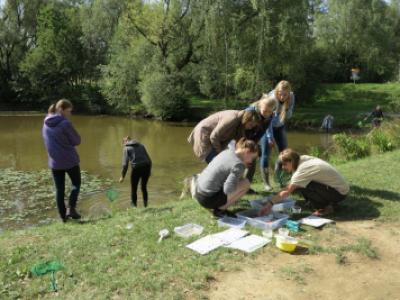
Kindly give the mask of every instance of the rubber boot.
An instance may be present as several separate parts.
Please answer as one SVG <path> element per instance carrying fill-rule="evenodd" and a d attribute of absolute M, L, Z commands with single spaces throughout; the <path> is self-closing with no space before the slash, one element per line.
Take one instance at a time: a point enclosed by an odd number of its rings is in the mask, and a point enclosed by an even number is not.
<path fill-rule="evenodd" d="M 197 179 L 198 175 L 196 174 L 192 176 L 190 183 L 190 192 L 192 199 L 195 199 L 197 188 Z"/>
<path fill-rule="evenodd" d="M 265 192 L 266 191 L 271 191 L 272 189 L 271 185 L 270 187 L 269 178 L 269 172 L 268 168 L 262 168 L 261 170 L 261 174 L 264 185 Z"/>

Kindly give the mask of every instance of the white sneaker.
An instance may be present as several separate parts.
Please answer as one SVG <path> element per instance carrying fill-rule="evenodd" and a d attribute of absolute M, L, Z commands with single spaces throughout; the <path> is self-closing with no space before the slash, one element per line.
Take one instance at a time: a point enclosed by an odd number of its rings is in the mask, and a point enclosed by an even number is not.
<path fill-rule="evenodd" d="M 196 192 L 196 188 L 197 176 L 199 175 L 195 174 L 197 175 L 192 176 L 190 183 L 190 192 L 193 200 L 195 198 Z"/>
<path fill-rule="evenodd" d="M 264 190 L 268 192 L 272 190 L 272 187 L 270 185 L 266 184 L 264 184 Z"/>
<path fill-rule="evenodd" d="M 182 200 L 187 197 L 188 193 L 190 192 L 191 178 L 192 177 L 188 177 L 183 180 L 183 187 L 182 192 L 179 198 L 181 200 Z"/>

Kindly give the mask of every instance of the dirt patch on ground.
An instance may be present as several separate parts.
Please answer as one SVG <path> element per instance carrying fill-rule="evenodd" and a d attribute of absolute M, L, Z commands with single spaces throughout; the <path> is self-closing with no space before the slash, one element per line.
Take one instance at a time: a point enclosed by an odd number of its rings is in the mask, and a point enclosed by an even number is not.
<path fill-rule="evenodd" d="M 283 300 L 302 299 L 306 300 L 317 299 L 331 300 L 372 299 L 400 299 L 400 235 L 399 224 L 373 222 L 375 221 L 361 221 L 359 222 L 341 222 L 333 227 L 324 229 L 319 233 L 322 238 L 317 243 L 325 247 L 339 247 L 352 244 L 362 238 L 371 242 L 371 247 L 378 254 L 378 258 L 372 258 L 363 252 L 353 251 L 345 252 L 344 258 L 333 253 L 324 253 L 292 255 L 280 252 L 273 248 L 265 248 L 251 263 L 241 267 L 241 271 L 230 273 L 223 273 L 218 275 L 215 282 L 210 286 L 209 299 L 262 299 Z"/>

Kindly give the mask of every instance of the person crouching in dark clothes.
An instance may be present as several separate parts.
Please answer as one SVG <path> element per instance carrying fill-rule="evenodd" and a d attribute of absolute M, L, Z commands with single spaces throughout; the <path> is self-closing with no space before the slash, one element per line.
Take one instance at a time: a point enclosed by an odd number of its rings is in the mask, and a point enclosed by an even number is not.
<path fill-rule="evenodd" d="M 128 169 L 129 161 L 132 167 L 131 176 L 131 205 L 135 208 L 137 205 L 137 189 L 140 180 L 141 182 L 141 188 L 143 197 L 144 207 L 147 207 L 148 203 L 148 198 L 147 185 L 149 178 L 151 174 L 152 162 L 144 146 L 139 141 L 132 139 L 128 136 L 123 139 L 123 145 L 124 147 L 123 151 L 122 170 L 121 176 L 119 180 L 120 183 L 123 182 L 125 176 Z"/>

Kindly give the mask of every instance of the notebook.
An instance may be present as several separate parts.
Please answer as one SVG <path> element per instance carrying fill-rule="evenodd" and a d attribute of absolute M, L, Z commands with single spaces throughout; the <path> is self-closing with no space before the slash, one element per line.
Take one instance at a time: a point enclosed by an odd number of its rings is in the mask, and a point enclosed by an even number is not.
<path fill-rule="evenodd" d="M 333 223 L 334 223 L 334 221 L 329 219 L 323 218 L 316 216 L 311 215 L 300 220 L 299 223 L 302 224 L 318 228 L 326 224 Z"/>

